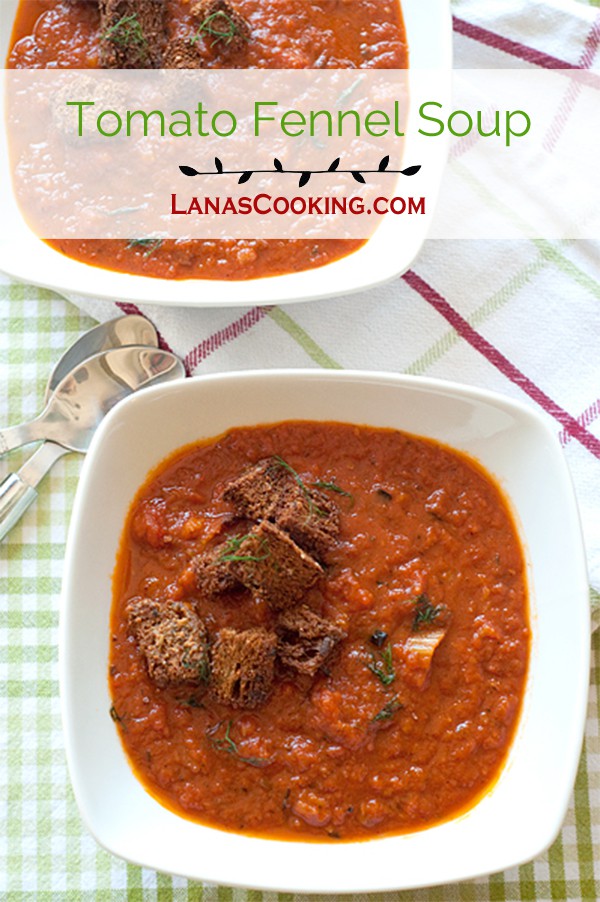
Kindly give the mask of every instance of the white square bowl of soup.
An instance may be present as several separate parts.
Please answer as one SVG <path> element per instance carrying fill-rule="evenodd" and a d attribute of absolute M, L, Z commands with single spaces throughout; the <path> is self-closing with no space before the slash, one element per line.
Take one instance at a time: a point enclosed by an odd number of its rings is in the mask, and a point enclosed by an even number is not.
<path fill-rule="evenodd" d="M 169 239 L 149 245 L 142 240 L 72 239 L 39 240 L 31 232 L 11 195 L 7 200 L 16 228 L 0 245 L 0 269 L 20 279 L 68 292 L 127 300 L 204 306 L 266 304 L 307 300 L 363 290 L 386 281 L 408 269 L 424 241 L 429 217 L 412 215 L 410 231 L 398 238 L 398 216 L 388 216 L 370 239 L 230 240 L 210 241 Z M 417 0 L 367 0 L 360 2 L 287 0 L 274 10 L 254 0 L 235 0 L 234 7 L 247 20 L 250 38 L 240 60 L 228 54 L 222 65 L 283 68 L 331 66 L 400 69 L 404 68 L 435 69 L 449 75 L 451 66 L 451 23 L 448 0 L 431 0 L 425 5 Z M 1 52 L 9 67 L 98 67 L 106 56 L 97 1 L 58 0 L 50 6 L 43 0 L 2 0 Z M 166 0 L 168 34 L 194 34 L 193 4 L 177 0 Z M 426 166 L 430 186 L 441 178 L 447 152 L 444 140 L 428 143 Z M 213 57 L 227 42 L 204 42 L 210 65 L 216 64 Z M 156 0 L 131 0 L 130 7 L 150 5 Z M 323 43 L 326 39 L 327 59 L 323 61 Z M 11 179 L 5 172 L 7 193 Z M 112 57 L 105 65 L 116 65 Z"/>
<path fill-rule="evenodd" d="M 82 819 L 103 847 L 134 863 L 212 883 L 303 893 L 375 892 L 445 883 L 505 869 L 536 857 L 554 840 L 566 813 L 581 748 L 587 696 L 590 633 L 586 569 L 576 502 L 561 448 L 546 418 L 511 399 L 452 383 L 384 374 L 292 370 L 214 375 L 150 389 L 120 404 L 102 423 L 83 467 L 68 540 L 60 631 L 60 682 L 69 769 Z"/>

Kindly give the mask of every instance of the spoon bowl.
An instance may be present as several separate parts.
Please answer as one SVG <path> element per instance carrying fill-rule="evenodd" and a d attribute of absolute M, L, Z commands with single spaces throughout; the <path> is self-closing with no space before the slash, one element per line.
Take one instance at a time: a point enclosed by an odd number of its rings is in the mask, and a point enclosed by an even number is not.
<path fill-rule="evenodd" d="M 150 383 L 168 381 L 186 375 L 180 360 L 169 352 L 144 346 L 129 346 L 111 349 L 95 355 L 77 366 L 58 384 L 43 412 L 36 418 L 28 423 L 0 430 L 0 447 L 4 453 L 23 444 L 43 440 L 55 442 L 72 451 L 86 452 L 98 425 L 107 412 L 126 396 Z"/>
<path fill-rule="evenodd" d="M 158 347 L 158 337 L 155 328 L 151 322 L 141 315 L 129 314 L 97 325 L 80 336 L 62 355 L 52 370 L 46 387 L 45 398 L 46 403 L 61 381 L 76 367 L 81 363 L 96 354 L 117 347 L 134 345 L 141 346 Z"/>

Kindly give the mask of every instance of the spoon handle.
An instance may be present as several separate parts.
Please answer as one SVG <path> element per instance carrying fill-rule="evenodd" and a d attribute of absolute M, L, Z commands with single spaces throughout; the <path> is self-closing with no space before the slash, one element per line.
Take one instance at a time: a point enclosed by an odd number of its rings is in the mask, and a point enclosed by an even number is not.
<path fill-rule="evenodd" d="M 37 496 L 36 487 L 52 466 L 68 449 L 52 442 L 44 442 L 25 463 L 17 473 L 10 473 L 0 484 L 0 542 L 4 538 L 21 517 Z"/>
<path fill-rule="evenodd" d="M 39 417 L 26 423 L 10 427 L 4 429 L 0 429 L 0 455 L 3 455 L 15 449 L 27 444 L 45 439 L 46 437 L 43 420 Z"/>

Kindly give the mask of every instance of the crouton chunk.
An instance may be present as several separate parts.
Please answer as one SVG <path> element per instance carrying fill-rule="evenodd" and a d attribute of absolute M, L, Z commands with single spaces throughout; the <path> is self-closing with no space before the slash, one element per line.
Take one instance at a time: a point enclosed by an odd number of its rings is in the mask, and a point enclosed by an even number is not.
<path fill-rule="evenodd" d="M 167 29 L 166 13 L 167 9 L 166 0 L 98 0 L 101 32 L 100 49 L 100 64 L 102 68 L 130 69 L 145 68 L 159 68 L 162 63 L 162 56 L 166 41 Z"/>
<path fill-rule="evenodd" d="M 324 663 L 335 647 L 346 635 L 344 631 L 330 621 L 320 616 L 304 604 L 299 608 L 283 612 L 279 619 L 276 629 L 278 637 L 278 655 L 283 663 L 301 673 L 313 676 Z"/>
<path fill-rule="evenodd" d="M 237 514 L 253 520 L 273 519 L 288 480 L 288 473 L 272 458 L 259 461 L 254 465 L 246 469 L 242 474 L 227 485 L 223 493 L 224 500 L 232 503 Z"/>
<path fill-rule="evenodd" d="M 205 596 L 209 597 L 233 591 L 240 588 L 240 582 L 233 571 L 231 562 L 223 558 L 226 545 L 222 545 L 215 548 L 207 550 L 192 559 L 190 566 L 182 575 L 179 582 L 188 594 L 196 591 Z"/>
<path fill-rule="evenodd" d="M 82 138 L 85 143 L 96 143 L 103 140 L 101 133 L 84 130 L 80 138 L 78 130 L 73 129 L 73 109 L 68 105 L 72 100 L 74 93 L 74 86 L 72 82 L 67 82 L 56 88 L 53 92 L 53 102 L 51 106 L 51 114 L 52 122 L 60 139 L 70 144 L 82 144 Z M 115 110 L 125 104 L 127 95 L 125 87 L 111 81 L 107 83 L 99 82 L 95 77 L 82 74 L 78 71 L 75 76 L 77 92 L 80 96 L 90 95 L 94 97 L 98 105 L 105 109 Z"/>
<path fill-rule="evenodd" d="M 263 703 L 270 693 L 274 678 L 274 667 L 277 639 L 276 635 L 261 627 L 257 627 L 241 631 L 225 628 L 221 630 L 212 649 L 211 662 L 212 690 L 217 699 L 224 704 L 239 708 L 253 708 Z"/>
<path fill-rule="evenodd" d="M 228 0 L 199 0 L 191 6 L 191 15 L 198 28 L 214 51 L 223 56 L 232 56 L 242 53 L 246 48 L 250 35 L 250 28 L 247 22 Z"/>
<path fill-rule="evenodd" d="M 188 39 L 176 38 L 169 41 L 164 52 L 162 63 L 163 68 L 168 69 L 194 69 L 203 68 L 205 62 L 199 52 L 197 44 Z"/>
<path fill-rule="evenodd" d="M 138 598 L 131 601 L 126 610 L 129 629 L 144 657 L 150 678 L 161 688 L 185 682 L 201 683 L 208 677 L 207 635 L 205 626 L 195 612 L 183 602 L 161 602 L 146 598 Z"/>
<path fill-rule="evenodd" d="M 270 520 L 287 532 L 300 547 L 321 560 L 325 559 L 328 551 L 335 545 L 339 532 L 339 513 L 334 503 L 321 492 L 304 484 L 290 467 L 280 458 L 272 457 L 259 462 L 245 471 L 242 475 L 227 486 L 223 494 L 224 499 L 232 503 L 237 514 L 256 520 Z"/>
<path fill-rule="evenodd" d="M 320 560 L 326 560 L 328 553 L 336 543 L 339 532 L 339 512 L 334 503 L 322 493 L 316 490 L 310 490 L 308 496 L 301 491 L 288 493 L 286 499 L 281 502 L 276 514 L 275 521 L 280 528 L 286 531 L 299 546 Z"/>
<path fill-rule="evenodd" d="M 268 521 L 264 521 L 252 529 L 241 541 L 231 562 L 231 568 L 236 577 L 243 585 L 276 609 L 288 608 L 297 603 L 323 574 L 323 569 L 317 561 L 304 551 L 284 532 L 276 525 Z"/>

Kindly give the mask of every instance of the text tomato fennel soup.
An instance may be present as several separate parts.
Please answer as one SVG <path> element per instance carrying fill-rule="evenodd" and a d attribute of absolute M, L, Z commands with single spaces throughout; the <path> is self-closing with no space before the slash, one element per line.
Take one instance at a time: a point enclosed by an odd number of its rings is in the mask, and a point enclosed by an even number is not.
<path fill-rule="evenodd" d="M 368 68 L 402 69 L 407 66 L 408 54 L 400 6 L 396 0 L 278 0 L 20 0 L 7 65 L 12 68 L 200 69 L 209 68 L 341 69 Z M 358 249 L 365 241 L 352 239 L 292 240 L 268 239 L 154 239 L 142 235 L 126 240 L 85 239 L 53 239 L 47 243 L 69 256 L 106 269 L 169 279 L 247 279 L 301 271 L 325 265 Z"/>
<path fill-rule="evenodd" d="M 473 460 L 437 443 L 395 431 L 332 423 L 293 422 L 241 429 L 179 451 L 151 475 L 134 500 L 125 525 L 114 578 L 110 663 L 111 713 L 134 771 L 153 796 L 181 816 L 223 829 L 282 839 L 352 840 L 422 829 L 470 808 L 498 778 L 516 728 L 526 680 L 530 640 L 524 558 L 510 513 L 497 485 Z"/>

